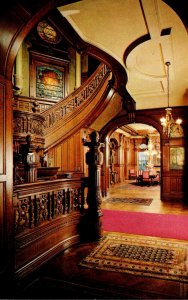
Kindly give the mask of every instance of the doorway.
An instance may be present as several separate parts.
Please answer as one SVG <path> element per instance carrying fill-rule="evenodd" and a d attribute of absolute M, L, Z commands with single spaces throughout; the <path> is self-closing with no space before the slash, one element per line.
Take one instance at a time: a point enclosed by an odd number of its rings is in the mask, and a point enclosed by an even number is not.
<path fill-rule="evenodd" d="M 115 182 L 109 182 L 109 186 L 108 195 L 103 200 L 102 205 L 102 209 L 124 210 L 128 211 L 169 214 L 188 214 L 187 205 L 180 201 L 171 200 L 165 201 L 161 201 L 161 183 L 162 179 L 161 168 L 162 163 L 161 146 L 161 137 L 159 132 L 152 126 L 141 123 L 131 123 L 133 124 L 124 125 L 114 131 L 110 135 L 110 139 L 113 143 L 112 149 L 114 149 L 113 166 L 113 171 L 115 169 L 117 181 Z M 159 174 L 160 181 L 143 184 L 138 182 L 138 178 L 140 171 L 144 171 L 146 169 L 155 169 L 155 173 Z M 109 198 L 152 199 L 151 203 L 148 205 L 142 205 L 139 203 L 124 203 L 118 202 L 110 203 L 105 200 Z M 130 178 L 129 176 L 131 168 L 136 176 L 137 177 Z"/>
<path fill-rule="evenodd" d="M 134 123 L 130 124 L 124 125 L 112 132 L 109 138 L 109 157 L 108 161 L 109 167 L 109 188 L 108 197 L 113 198 L 128 198 L 134 201 L 129 203 L 124 203 L 120 201 L 112 204 L 111 205 L 105 201 L 103 201 L 103 208 L 107 208 L 134 211 L 149 211 L 147 212 L 161 211 L 161 173 L 161 158 L 160 137 L 160 133 L 152 126 L 141 123 Z M 142 200 L 138 205 L 138 199 L 152 199 L 150 205 L 142 205 Z M 147 169 L 149 176 L 147 182 L 145 179 L 141 180 L 143 174 Z M 135 198 L 137 204 L 133 206 Z"/>

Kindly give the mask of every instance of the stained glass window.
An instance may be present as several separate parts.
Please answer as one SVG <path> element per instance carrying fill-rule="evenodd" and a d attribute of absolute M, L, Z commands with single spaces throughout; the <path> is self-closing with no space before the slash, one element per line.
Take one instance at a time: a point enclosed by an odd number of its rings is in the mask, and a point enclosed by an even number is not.
<path fill-rule="evenodd" d="M 36 80 L 36 96 L 41 98 L 45 98 L 57 100 L 64 98 L 64 74 L 65 73 L 60 70 L 53 67 L 41 66 L 37 66 L 36 69 L 36 75 L 37 73 Z"/>

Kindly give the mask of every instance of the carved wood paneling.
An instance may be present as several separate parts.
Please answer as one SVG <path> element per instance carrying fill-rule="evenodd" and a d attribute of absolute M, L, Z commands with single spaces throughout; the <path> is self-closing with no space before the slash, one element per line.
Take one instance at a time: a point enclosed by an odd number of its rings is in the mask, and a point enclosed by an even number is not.
<path fill-rule="evenodd" d="M 85 102 L 95 94 L 101 83 L 106 77 L 109 73 L 109 68 L 105 65 L 101 65 L 90 79 L 84 84 L 84 88 L 83 86 L 75 92 L 74 91 L 71 95 L 64 99 L 59 102 L 46 112 L 46 111 L 42 114 L 45 118 L 45 126 L 46 130 L 51 127 L 56 123 L 60 121 L 61 119 L 66 117 L 77 108 Z"/>
<path fill-rule="evenodd" d="M 163 171 L 164 172 L 168 172 L 169 170 L 169 144 L 165 141 L 164 143 L 163 141 L 162 150 L 163 150 L 162 153 Z"/>
<path fill-rule="evenodd" d="M 3 223 L 4 219 L 3 212 L 4 205 L 5 193 L 5 186 L 3 182 L 0 182 L 0 245 L 2 246 L 4 243 L 3 239 L 4 235 L 3 228 Z M 3 268 L 3 258 L 1 254 L 0 262 L 0 270 L 4 269 Z M 1 253 L 1 250 L 0 252 Z"/>
<path fill-rule="evenodd" d="M 163 174 L 163 176 L 161 176 L 162 184 L 163 188 L 163 192 L 164 194 L 169 193 L 170 193 L 170 177 L 168 176 Z"/>
<path fill-rule="evenodd" d="M 18 233 L 24 231 L 25 229 L 32 228 L 41 224 L 47 220 L 49 221 L 59 216 L 63 215 L 68 214 L 74 211 L 82 211 L 84 202 L 82 186 L 81 181 L 77 180 L 65 181 L 67 180 L 59 180 L 55 181 L 50 181 L 50 187 L 48 182 L 44 182 L 37 185 L 37 183 L 30 186 L 24 184 L 19 186 L 15 186 L 14 191 L 14 198 L 13 202 L 14 212 L 14 224 L 15 232 Z"/>
<path fill-rule="evenodd" d="M 35 228 L 28 233 L 25 232 L 17 236 L 15 241 L 16 243 L 15 268 L 15 276 L 20 277 L 18 278 L 28 275 L 36 269 L 47 262 L 51 258 L 67 248 L 79 242 L 78 227 L 80 220 L 80 214 L 75 212 L 75 213 L 71 215 L 67 215 L 62 218 L 59 218 L 43 225 L 39 230 L 35 229 Z"/>
<path fill-rule="evenodd" d="M 16 136 L 25 136 L 29 134 L 37 136 L 41 140 L 44 135 L 43 131 L 44 127 L 43 125 L 44 121 L 44 118 L 40 115 L 35 114 L 31 113 L 14 110 L 13 128 L 15 137 Z"/>
<path fill-rule="evenodd" d="M 0 240 L 1 244 L 0 251 L 0 274 L 3 274 L 3 271 L 10 269 L 13 262 L 13 258 L 12 254 L 13 244 L 14 243 L 12 234 L 13 230 L 12 192 L 13 163 L 12 158 L 13 158 L 12 151 L 13 153 L 12 132 L 12 109 L 12 91 L 11 89 L 12 85 L 11 81 L 5 80 L 0 74 L 0 219 L 1 217 L 0 226 L 0 233 L 1 235 Z"/>
<path fill-rule="evenodd" d="M 3 208 L 4 213 L 3 218 L 7 224 L 4 228 L 3 232 L 6 232 L 6 241 L 9 245 L 3 245 L 6 250 L 13 249 L 13 245 L 9 244 L 9 236 L 11 239 L 13 235 L 12 224 L 13 217 L 12 214 L 12 199 L 13 177 L 12 168 L 13 170 L 12 155 L 13 151 L 12 140 L 12 117 L 12 75 L 13 65 L 19 48 L 22 42 L 27 35 L 37 23 L 40 20 L 52 9 L 56 6 L 56 2 L 47 0 L 45 3 L 38 1 L 24 3 L 17 1 L 8 3 L 11 5 L 6 5 L 2 7 L 1 12 L 0 24 L 1 32 L 1 39 L 0 74 L 4 75 L 6 79 L 10 81 L 2 98 L 6 107 L 3 108 L 3 115 L 6 119 L 3 123 L 3 129 L 1 124 L 1 131 L 2 145 L 2 152 L 0 156 L 0 167 L 3 171 L 0 175 L 0 182 L 4 185 L 5 189 L 2 193 L 3 200 L 5 204 Z M 91 54 L 95 53 L 95 56 L 104 61 L 112 61 L 111 63 L 114 67 L 117 78 L 121 78 L 121 80 L 116 79 L 116 86 L 124 87 L 125 79 L 125 72 L 123 67 L 115 68 L 117 62 L 108 55 L 101 53 L 98 49 L 92 50 L 91 45 L 88 50 Z M 83 45 L 83 41 L 80 41 L 76 36 L 76 34 L 71 32 L 70 37 L 70 41 L 79 48 L 81 49 Z M 8 257 L 10 262 L 13 256 L 13 255 Z M 6 165 L 6 173 L 4 169 L 5 164 Z M 119 81 L 124 83 L 119 85 Z M 34 193 L 31 189 L 30 194 Z M 0 90 L 3 94 L 2 88 Z M 32 264 L 31 269 L 32 271 Z"/>
<path fill-rule="evenodd" d="M 69 156 L 68 160 L 69 164 L 69 168 L 70 170 L 74 170 L 76 166 L 76 163 L 75 162 L 77 158 L 76 155 L 77 154 L 73 152 L 75 151 L 68 151 Z M 68 145 L 69 149 L 74 149 L 75 145 L 78 146 L 79 146 L 79 141 L 76 140 L 75 136 L 74 136 L 70 138 L 69 141 Z"/>
<path fill-rule="evenodd" d="M 16 254 L 15 257 L 15 274 L 18 276 L 25 276 L 33 269 L 37 268 L 58 253 L 77 242 L 79 239 L 78 225 L 80 221 L 81 213 L 83 211 L 84 199 L 84 193 L 81 180 L 70 180 L 62 179 L 60 180 L 38 182 L 31 184 L 18 185 L 14 187 L 14 197 L 13 201 L 14 211 L 14 222 Z"/>
<path fill-rule="evenodd" d="M 53 155 L 53 160 L 55 165 L 60 167 L 59 171 L 64 171 L 62 172 L 71 171 L 79 171 L 84 172 L 83 167 L 81 163 L 81 152 L 83 152 L 83 146 L 81 142 L 81 136 L 80 132 L 77 132 L 77 133 L 73 135 L 64 141 L 48 151 L 49 156 Z"/>
<path fill-rule="evenodd" d="M 13 105 L 14 110 L 16 110 L 28 112 L 33 112 L 33 102 L 34 104 L 37 100 L 39 111 L 40 113 L 48 109 L 54 105 L 57 101 L 49 100 L 48 101 L 45 99 L 40 99 L 32 97 L 20 96 L 14 96 Z"/>
<path fill-rule="evenodd" d="M 89 101 L 85 102 L 84 104 L 73 111 L 72 114 L 68 115 L 67 118 L 64 118 L 55 124 L 55 125 L 48 129 L 48 132 L 45 132 L 45 143 L 47 148 L 49 149 L 55 145 L 59 144 L 62 141 L 68 138 L 77 132 L 82 128 L 86 126 L 88 127 L 105 108 L 111 97 L 110 91 L 109 93 L 110 87 L 108 77 L 100 89 L 95 97 Z"/>
<path fill-rule="evenodd" d="M 54 157 L 55 165 L 60 167 L 59 171 L 66 170 L 62 168 L 62 161 L 64 158 L 62 154 L 62 149 L 61 145 L 58 146 L 54 149 L 56 149 Z"/>

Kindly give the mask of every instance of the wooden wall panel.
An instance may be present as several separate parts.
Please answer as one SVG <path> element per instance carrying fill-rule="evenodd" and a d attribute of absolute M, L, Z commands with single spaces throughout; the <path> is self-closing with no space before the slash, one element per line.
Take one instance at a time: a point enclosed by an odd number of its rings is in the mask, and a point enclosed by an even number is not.
<path fill-rule="evenodd" d="M 0 157 L 3 159 L 0 159 L 0 174 L 3 174 L 4 172 L 4 159 L 3 161 L 4 153 L 4 135 L 3 137 L 4 129 L 5 120 L 4 117 L 4 96 L 3 98 L 4 92 L 4 87 L 0 82 L 0 133 L 1 131 L 0 138 Z"/>
<path fill-rule="evenodd" d="M 7 245 L 5 245 L 5 217 L 4 212 L 5 214 L 6 193 L 6 185 L 5 164 L 6 159 L 5 146 L 5 137 L 6 139 L 5 132 L 5 103 L 4 88 L 4 84 L 0 82 L 0 274 L 2 273 L 3 274 L 5 263 L 6 265 L 3 249 L 7 247 Z"/>
<path fill-rule="evenodd" d="M 30 232 L 19 234 L 16 238 L 17 249 L 16 253 L 15 262 L 15 273 L 17 277 L 22 277 L 28 275 L 33 271 L 48 261 L 53 257 L 58 254 L 62 251 L 71 246 L 79 242 L 78 227 L 80 220 L 80 214 L 76 212 L 62 218 L 58 218 L 51 221 L 52 222 L 47 223 L 40 227 L 31 229 Z M 30 242 L 25 242 L 25 240 L 28 241 Z"/>
<path fill-rule="evenodd" d="M 80 132 L 79 132 L 75 134 L 74 137 L 74 142 L 76 146 L 75 149 L 75 162 L 74 169 L 78 171 L 82 170 L 81 169 L 81 148 L 85 147 L 81 144 Z"/>
<path fill-rule="evenodd" d="M 132 139 L 130 139 L 129 148 L 129 157 L 128 166 L 128 170 L 133 169 L 135 170 L 136 165 L 135 160 L 135 149 L 134 140 Z"/>
<path fill-rule="evenodd" d="M 177 177 L 177 190 L 178 192 L 182 192 L 183 190 L 183 177 L 179 177 L 178 179 Z"/>
<path fill-rule="evenodd" d="M 67 145 L 67 141 L 63 143 L 62 146 L 62 170 L 64 171 L 68 169 L 68 156 Z"/>
<path fill-rule="evenodd" d="M 55 165 L 61 168 L 57 171 L 62 171 L 62 149 L 61 145 L 57 147 L 55 153 L 56 151 L 55 160 Z"/>
<path fill-rule="evenodd" d="M 13 158 L 12 125 L 12 82 L 3 80 L 5 79 L 0 75 L 0 235 L 0 274 L 3 274 L 4 270 L 12 267 L 11 264 L 13 264 L 13 255 L 12 251 L 13 247 L 13 221 L 12 198 L 13 170 Z"/>
<path fill-rule="evenodd" d="M 75 136 L 73 136 L 69 139 L 68 144 L 68 169 L 71 170 L 75 170 L 76 153 L 77 146 Z"/>
<path fill-rule="evenodd" d="M 82 146 L 81 136 L 80 132 L 78 132 L 60 144 L 51 149 L 50 148 L 49 155 L 54 156 L 53 160 L 54 162 L 54 166 L 56 166 L 60 167 L 59 171 L 64 171 L 62 172 L 70 171 L 74 171 L 83 172 L 83 161 L 84 157 L 83 154 L 86 147 Z"/>
<path fill-rule="evenodd" d="M 163 152 L 162 150 L 163 156 L 163 172 L 169 171 L 169 146 L 164 145 L 163 148 Z"/>
<path fill-rule="evenodd" d="M 183 178 L 182 176 L 179 176 L 175 177 L 171 177 L 170 184 L 170 189 L 171 193 L 177 193 L 182 192 L 183 188 Z"/>
<path fill-rule="evenodd" d="M 170 181 L 170 192 L 172 193 L 177 192 L 178 188 L 178 185 L 177 178 L 171 178 Z"/>
<path fill-rule="evenodd" d="M 0 182 L 0 244 L 2 247 L 3 243 L 3 235 L 4 237 L 3 228 L 3 211 L 4 203 L 3 199 L 5 199 L 5 188 L 4 183 Z M 4 269 L 3 268 L 3 261 L 4 260 L 0 259 L 0 270 Z"/>
<path fill-rule="evenodd" d="M 166 200 L 171 199 L 171 200 L 176 199 L 177 201 L 181 201 L 185 199 L 185 194 L 186 194 L 183 187 L 183 179 L 185 171 L 186 170 L 176 169 L 170 169 L 170 148 L 173 147 L 185 147 L 186 150 L 185 139 L 183 138 L 172 138 L 168 141 L 164 139 L 162 142 L 162 150 L 163 156 L 162 173 L 161 171 L 162 177 L 162 187 L 161 194 L 162 200 Z"/>

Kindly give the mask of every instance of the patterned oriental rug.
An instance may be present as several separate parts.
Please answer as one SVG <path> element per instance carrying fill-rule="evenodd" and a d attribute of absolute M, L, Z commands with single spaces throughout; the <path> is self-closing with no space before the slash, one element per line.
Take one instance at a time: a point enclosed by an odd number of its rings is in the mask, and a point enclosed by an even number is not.
<path fill-rule="evenodd" d="M 81 261 L 79 265 L 84 267 L 131 274 L 136 275 L 172 280 L 188 283 L 188 259 L 187 255 L 188 249 L 188 242 L 184 241 L 179 241 L 171 239 L 165 239 L 150 237 L 142 237 L 142 236 L 118 233 L 108 233 L 102 238 L 97 246 L 86 258 Z"/>
<path fill-rule="evenodd" d="M 123 203 L 132 204 L 136 204 L 149 206 L 152 202 L 153 199 L 149 198 L 145 199 L 147 198 L 109 198 L 103 201 L 106 203 L 117 204 L 117 203 L 121 204 L 121 203 L 125 204 Z"/>

